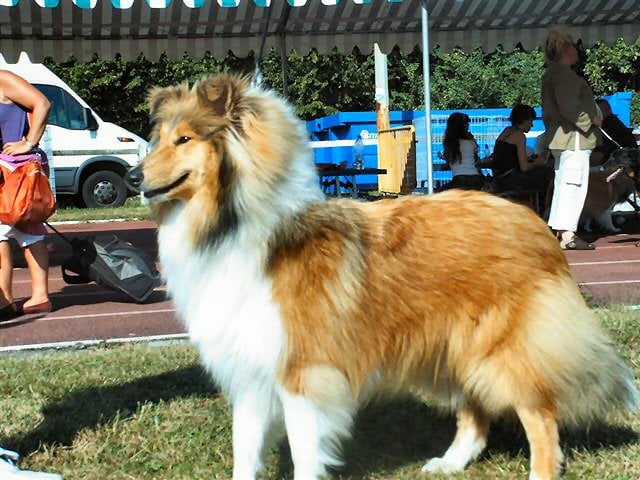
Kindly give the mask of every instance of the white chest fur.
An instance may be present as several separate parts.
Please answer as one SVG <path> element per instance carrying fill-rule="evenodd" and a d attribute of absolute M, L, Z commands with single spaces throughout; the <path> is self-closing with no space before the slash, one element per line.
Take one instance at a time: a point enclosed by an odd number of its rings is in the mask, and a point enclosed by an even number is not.
<path fill-rule="evenodd" d="M 187 327 L 192 341 L 198 346 L 205 366 L 216 379 L 223 390 L 232 397 L 259 377 L 270 383 L 274 381 L 275 373 L 284 342 L 284 336 L 278 307 L 272 300 L 271 282 L 265 275 L 257 257 L 240 245 L 223 245 L 214 251 L 200 254 L 191 249 L 186 238 L 187 223 L 179 211 L 175 211 L 159 229 L 159 251 L 162 271 L 167 283 L 167 289 L 174 302 L 179 316 Z"/>

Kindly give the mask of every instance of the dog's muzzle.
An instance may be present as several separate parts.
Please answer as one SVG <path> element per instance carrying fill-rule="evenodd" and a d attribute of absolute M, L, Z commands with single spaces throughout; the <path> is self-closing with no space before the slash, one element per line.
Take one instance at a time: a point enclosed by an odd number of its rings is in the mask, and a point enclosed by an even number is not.
<path fill-rule="evenodd" d="M 186 181 L 189 176 L 189 173 L 185 173 L 169 185 L 152 190 L 144 190 L 143 185 L 144 179 L 144 175 L 139 165 L 129 170 L 125 176 L 125 182 L 131 189 L 137 192 L 141 192 L 145 198 L 149 199 L 167 193 L 176 188 Z"/>

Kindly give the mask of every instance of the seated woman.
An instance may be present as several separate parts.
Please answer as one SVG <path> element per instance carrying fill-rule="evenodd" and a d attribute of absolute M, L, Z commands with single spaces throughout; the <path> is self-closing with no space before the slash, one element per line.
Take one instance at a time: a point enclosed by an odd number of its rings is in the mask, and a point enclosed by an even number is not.
<path fill-rule="evenodd" d="M 481 189 L 484 183 L 484 178 L 476 165 L 478 158 L 478 146 L 473 136 L 469 130 L 470 120 L 469 116 L 460 112 L 454 112 L 448 118 L 444 138 L 444 157 L 451 169 L 453 177 L 452 182 L 445 188 L 477 189 Z"/>
<path fill-rule="evenodd" d="M 599 98 L 595 102 L 600 109 L 602 116 L 602 124 L 601 128 L 607 135 L 602 134 L 602 143 L 598 145 L 591 151 L 590 160 L 590 166 L 596 166 L 605 163 L 611 153 L 621 147 L 637 148 L 636 140 L 631 129 L 626 126 L 612 111 L 610 103 L 605 98 Z"/>
<path fill-rule="evenodd" d="M 533 108 L 528 105 L 518 104 L 512 110 L 510 116 L 511 126 L 505 128 L 498 137 L 495 143 L 492 164 L 494 176 L 494 182 L 498 191 L 521 190 L 537 190 L 542 212 L 545 208 L 545 199 L 548 186 L 553 176 L 553 169 L 547 165 L 548 151 L 544 151 L 538 155 L 527 156 L 526 147 L 526 133 L 531 130 L 536 114 Z"/>

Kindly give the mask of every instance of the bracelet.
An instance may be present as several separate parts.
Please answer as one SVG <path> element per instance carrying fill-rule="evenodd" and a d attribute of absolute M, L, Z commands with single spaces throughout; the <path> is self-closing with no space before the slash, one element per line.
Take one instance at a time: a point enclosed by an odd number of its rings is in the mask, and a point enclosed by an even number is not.
<path fill-rule="evenodd" d="M 25 137 L 24 140 L 27 145 L 28 145 L 30 149 L 32 149 L 36 146 Z"/>

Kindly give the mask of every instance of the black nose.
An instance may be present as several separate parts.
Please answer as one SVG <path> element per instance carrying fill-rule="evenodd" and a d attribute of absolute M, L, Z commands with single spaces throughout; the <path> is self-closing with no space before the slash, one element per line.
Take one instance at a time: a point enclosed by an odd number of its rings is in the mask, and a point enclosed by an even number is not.
<path fill-rule="evenodd" d="M 130 169 L 125 176 L 125 180 L 127 184 L 132 190 L 136 191 L 140 191 L 140 188 L 144 179 L 144 176 L 140 164 Z"/>

